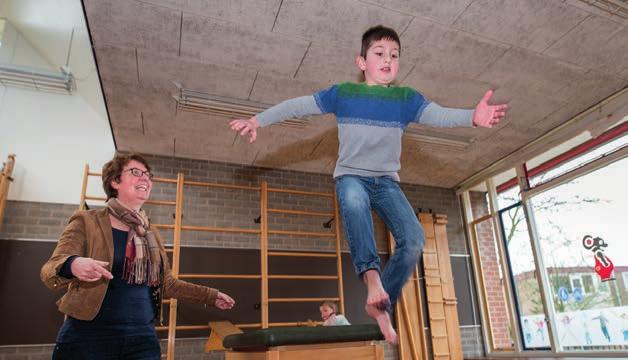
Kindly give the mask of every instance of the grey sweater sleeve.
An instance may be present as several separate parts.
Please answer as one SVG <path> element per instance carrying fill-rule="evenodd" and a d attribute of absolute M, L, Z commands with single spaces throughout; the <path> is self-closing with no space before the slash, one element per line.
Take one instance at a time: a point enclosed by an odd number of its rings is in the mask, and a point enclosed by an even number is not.
<path fill-rule="evenodd" d="M 319 115 L 323 113 L 316 103 L 314 96 L 310 95 L 291 99 L 282 102 L 256 115 L 256 117 L 261 127 L 262 127 L 288 119 L 298 118 L 309 115 Z"/>
<path fill-rule="evenodd" d="M 443 107 L 431 101 L 425 108 L 419 117 L 416 121 L 420 124 L 437 127 L 473 127 L 472 120 L 474 109 L 469 109 L 449 108 Z"/>

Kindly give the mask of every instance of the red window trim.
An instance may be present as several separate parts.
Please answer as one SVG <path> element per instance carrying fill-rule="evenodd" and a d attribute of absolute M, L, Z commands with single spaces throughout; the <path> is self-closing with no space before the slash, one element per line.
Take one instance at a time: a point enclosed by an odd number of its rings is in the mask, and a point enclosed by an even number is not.
<path fill-rule="evenodd" d="M 628 131 L 628 121 L 601 134 L 597 137 L 589 140 L 553 158 L 541 164 L 534 168 L 527 171 L 527 178 L 529 179 L 534 176 L 547 171 L 564 163 L 603 144 L 611 141 L 621 136 Z M 496 191 L 499 193 L 503 192 L 517 185 L 517 179 L 515 177 L 497 186 Z"/>

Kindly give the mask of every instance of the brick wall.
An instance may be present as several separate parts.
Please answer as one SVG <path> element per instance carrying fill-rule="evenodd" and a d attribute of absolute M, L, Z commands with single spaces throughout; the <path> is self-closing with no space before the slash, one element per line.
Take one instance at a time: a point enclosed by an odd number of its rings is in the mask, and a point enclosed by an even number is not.
<path fill-rule="evenodd" d="M 77 205 L 44 203 L 17 201 L 7 201 L 7 203 L 0 239 L 57 239 L 65 226 L 69 217 L 78 207 Z"/>
<path fill-rule="evenodd" d="M 330 176 L 326 175 L 268 169 L 205 161 L 154 156 L 148 156 L 148 160 L 157 176 L 175 179 L 178 172 L 183 172 L 186 180 L 195 181 L 258 186 L 263 179 L 273 188 L 305 190 L 320 192 L 333 192 L 333 182 Z M 250 229 L 260 228 L 253 220 L 259 216 L 259 191 L 231 190 L 186 186 L 184 190 L 183 224 L 222 227 L 240 227 Z M 77 205 L 9 201 L 0 239 L 57 239 Z M 431 210 L 447 215 L 449 220 L 447 227 L 450 250 L 452 254 L 468 254 L 464 232 L 459 200 L 451 189 L 403 184 L 404 192 L 415 209 Z M 259 248 L 259 237 L 255 235 L 183 231 L 182 245 L 233 248 Z M 269 208 L 331 212 L 333 208 L 331 199 L 278 193 L 270 193 L 269 198 Z M 331 232 L 322 225 L 329 218 L 269 214 L 269 229 L 326 232 Z M 297 238 L 289 236 L 272 235 L 268 247 L 276 249 L 332 251 L 334 247 L 334 238 L 320 237 Z M 153 223 L 174 224 L 174 206 L 156 205 L 147 205 L 146 209 Z M 155 183 L 151 199 L 174 201 L 176 190 L 175 184 Z M 466 353 L 474 354 L 482 351 L 481 341 L 477 341 L 477 333 L 464 330 L 462 334 Z M 375 230 L 379 251 L 387 252 L 384 224 L 375 216 Z M 169 230 L 161 230 L 162 235 L 167 243 L 172 242 L 173 232 Z M 0 355 L 7 356 L 3 351 L 9 353 L 13 349 L 1 348 Z M 387 358 L 396 358 L 396 353 L 388 351 Z M 93 207 L 98 206 L 98 202 L 87 202 Z M 202 355 L 212 359 L 219 355 Z M 96 176 L 89 181 L 101 181 Z M 27 347 L 37 352 L 37 347 Z M 342 244 L 347 249 L 343 239 Z"/>
<path fill-rule="evenodd" d="M 498 259 L 498 248 L 497 250 L 492 220 L 490 219 L 481 223 L 476 226 L 479 246 L 482 272 L 484 277 L 484 284 L 487 298 L 488 310 L 493 338 L 493 346 L 497 349 L 501 349 L 512 348 L 514 344 L 509 329 L 509 317 L 505 297 L 503 280 L 500 274 Z M 474 219 L 488 214 L 488 210 L 486 198 L 486 193 L 480 192 L 470 192 L 470 198 Z"/>
<path fill-rule="evenodd" d="M 330 176 L 326 175 L 258 168 L 204 161 L 150 156 L 148 159 L 158 177 L 175 178 L 178 172 L 183 172 L 185 180 L 234 184 L 258 187 L 263 180 L 268 182 L 268 186 L 274 188 L 304 190 L 319 192 L 334 192 L 333 182 Z M 260 228 L 253 221 L 259 214 L 259 191 L 235 190 L 184 186 L 184 225 L 198 225 L 222 227 Z M 432 209 L 436 212 L 447 214 L 449 219 L 448 230 L 451 253 L 467 253 L 459 202 L 453 191 L 439 188 L 403 184 L 403 188 L 409 200 L 415 208 Z M 258 235 L 186 232 L 182 234 L 182 244 L 206 246 L 259 248 Z M 268 208 L 333 212 L 331 199 L 290 194 L 270 193 L 268 199 Z M 323 228 L 322 223 L 330 219 L 317 217 L 270 214 L 269 229 L 326 232 L 333 230 Z M 269 242 L 270 249 L 313 250 L 334 250 L 334 238 L 299 238 L 273 235 Z M 173 223 L 174 207 L 147 205 L 153 223 Z M 175 184 L 156 183 L 151 198 L 162 200 L 175 200 Z M 387 252 L 384 224 L 375 216 L 375 230 L 379 251 Z M 172 240 L 172 231 L 163 230 L 162 234 L 168 243 Z M 348 249 L 343 240 L 344 251 Z"/>
<path fill-rule="evenodd" d="M 263 180 L 268 181 L 269 187 L 324 192 L 333 192 L 333 183 L 330 176 L 325 175 L 249 167 L 205 161 L 149 156 L 148 159 L 158 177 L 175 179 L 178 171 L 184 172 L 185 180 L 256 186 Z M 259 191 L 233 190 L 199 187 L 186 185 L 184 189 L 183 224 L 222 227 L 236 227 L 256 229 L 260 226 L 252 221 L 259 216 Z M 0 236 L 6 239 L 57 239 L 70 215 L 77 209 L 77 205 L 8 201 L 4 224 Z M 459 202 L 452 190 L 439 188 L 404 184 L 403 189 L 414 208 L 431 209 L 435 212 L 447 214 L 449 221 L 447 226 L 451 254 L 467 254 Z M 191 231 L 183 231 L 181 244 L 188 245 L 239 248 L 259 248 L 258 235 L 212 233 Z M 289 194 L 269 193 L 269 207 L 326 212 L 333 211 L 331 199 Z M 270 214 L 269 219 L 269 229 L 327 232 L 332 230 L 323 228 L 322 224 L 328 218 Z M 268 245 L 272 248 L 314 250 L 333 250 L 333 238 L 296 238 L 287 236 L 275 235 Z M 153 224 L 174 224 L 174 206 L 160 205 L 145 205 Z M 175 201 L 176 185 L 167 183 L 155 183 L 151 198 L 155 200 Z M 387 248 L 383 223 L 375 216 L 375 231 L 379 250 L 387 253 Z M 172 230 L 161 230 L 162 235 L 167 243 L 172 242 Z M 94 201 L 88 202 L 93 207 L 102 205 Z M 96 177 L 90 177 L 90 181 L 101 181 Z"/>

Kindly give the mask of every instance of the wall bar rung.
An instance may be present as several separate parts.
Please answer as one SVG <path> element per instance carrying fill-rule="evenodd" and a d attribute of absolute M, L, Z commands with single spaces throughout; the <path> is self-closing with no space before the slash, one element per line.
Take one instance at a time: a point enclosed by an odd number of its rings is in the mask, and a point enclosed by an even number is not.
<path fill-rule="evenodd" d="M 310 326 L 310 324 L 321 325 L 323 324 L 323 322 L 317 321 L 316 322 L 312 321 L 310 322 L 277 322 L 269 323 L 269 327 L 277 327 L 298 326 Z"/>
<path fill-rule="evenodd" d="M 262 275 L 254 275 L 244 274 L 240 275 L 232 274 L 180 274 L 178 278 L 185 279 L 260 279 Z"/>
<path fill-rule="evenodd" d="M 193 181 L 184 181 L 184 184 L 187 185 L 203 187 L 221 188 L 228 189 L 252 190 L 260 190 L 260 186 L 251 186 L 237 185 L 223 184 L 203 182 Z"/>
<path fill-rule="evenodd" d="M 269 298 L 268 301 L 271 302 L 322 302 L 326 300 L 330 300 L 337 301 L 340 299 L 337 297 L 327 297 L 323 298 Z"/>
<path fill-rule="evenodd" d="M 204 330 L 209 329 L 209 325 L 188 325 L 186 326 L 177 326 L 176 329 L 179 330 Z M 234 327 L 235 326 L 242 329 L 243 328 L 258 328 L 262 325 L 259 323 L 246 323 L 244 324 L 234 324 Z M 168 330 L 168 326 L 158 326 L 154 328 L 158 331 L 163 331 Z M 288 326 L 290 325 L 286 325 L 284 326 Z M 277 323 L 280 324 L 282 323 Z"/>
<path fill-rule="evenodd" d="M 163 205 L 167 205 L 174 206 L 176 205 L 176 201 L 166 201 L 152 200 L 148 200 L 144 203 L 148 204 Z"/>
<path fill-rule="evenodd" d="M 174 327 L 177 330 L 209 330 L 209 325 L 179 325 Z M 159 326 L 154 328 L 158 331 L 164 331 L 168 330 L 168 326 Z"/>
<path fill-rule="evenodd" d="M 268 192 L 283 193 L 295 194 L 302 195 L 314 196 L 329 197 L 333 197 L 333 193 L 329 192 L 330 193 L 322 192 L 312 192 L 308 191 L 292 190 L 287 189 L 271 188 L 270 187 L 266 189 Z"/>
<path fill-rule="evenodd" d="M 270 256 L 277 256 L 298 257 L 319 257 L 336 258 L 335 254 L 328 253 L 324 253 L 302 252 L 283 252 L 269 251 L 268 254 Z"/>
<path fill-rule="evenodd" d="M 268 275 L 269 280 L 270 279 L 285 279 L 294 280 L 298 279 L 305 280 L 335 280 L 339 278 L 338 276 L 334 275 Z"/>
<path fill-rule="evenodd" d="M 204 226 L 195 226 L 185 225 L 181 226 L 182 230 L 200 231 L 213 232 L 238 233 L 244 233 L 259 234 L 261 230 L 257 229 L 235 228 L 206 227 Z"/>
<path fill-rule="evenodd" d="M 259 323 L 247 323 L 245 324 L 235 324 L 235 326 L 242 329 L 245 328 L 260 328 L 261 326 L 261 324 Z"/>
<path fill-rule="evenodd" d="M 174 179 L 163 178 L 156 177 L 152 179 L 153 182 L 170 183 L 176 184 L 178 180 Z"/>
<path fill-rule="evenodd" d="M 333 237 L 337 236 L 333 233 L 323 232 L 306 232 L 294 231 L 274 230 L 270 230 L 269 229 L 268 234 L 290 235 L 303 236 L 324 237 Z"/>
<path fill-rule="evenodd" d="M 298 210 L 276 209 L 270 209 L 266 210 L 270 213 L 280 213 L 284 214 L 303 215 L 319 216 L 324 217 L 332 217 L 335 215 L 331 212 L 324 212 L 302 211 Z"/>
<path fill-rule="evenodd" d="M 85 198 L 87 200 L 95 200 L 106 201 L 106 198 L 101 196 L 94 196 L 86 195 Z"/>

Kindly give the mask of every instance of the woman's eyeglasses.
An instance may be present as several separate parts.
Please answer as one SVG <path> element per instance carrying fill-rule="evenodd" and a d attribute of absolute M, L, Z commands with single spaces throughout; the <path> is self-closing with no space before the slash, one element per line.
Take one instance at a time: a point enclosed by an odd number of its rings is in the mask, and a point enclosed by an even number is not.
<path fill-rule="evenodd" d="M 142 170 L 137 168 L 132 168 L 122 171 L 124 172 L 128 171 L 129 172 L 134 176 L 137 177 L 141 177 L 144 175 L 145 175 L 149 178 L 148 179 L 152 180 L 154 176 L 151 172 Z"/>

